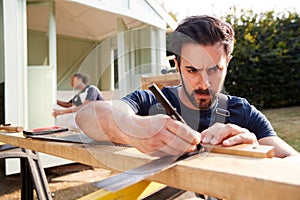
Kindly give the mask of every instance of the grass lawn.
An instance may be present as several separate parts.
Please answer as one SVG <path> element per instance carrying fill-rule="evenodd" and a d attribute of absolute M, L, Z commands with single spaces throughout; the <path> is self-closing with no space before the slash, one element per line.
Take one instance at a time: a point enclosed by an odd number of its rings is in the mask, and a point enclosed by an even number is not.
<path fill-rule="evenodd" d="M 271 109 L 266 109 L 261 111 L 267 116 L 267 117 L 270 121 L 278 135 L 289 144 L 295 148 L 299 153 L 300 151 L 300 106 L 295 106 L 297 107 L 290 107 Z"/>

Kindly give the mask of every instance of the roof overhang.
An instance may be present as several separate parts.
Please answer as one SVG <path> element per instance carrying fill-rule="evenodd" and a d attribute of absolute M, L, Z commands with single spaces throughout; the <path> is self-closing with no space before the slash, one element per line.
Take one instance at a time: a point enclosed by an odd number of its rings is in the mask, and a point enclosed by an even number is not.
<path fill-rule="evenodd" d="M 123 8 L 131 5 L 120 5 L 120 7 L 110 6 L 113 1 L 87 0 L 55 0 L 54 6 L 55 4 L 56 28 L 57 34 L 73 37 L 99 41 L 113 35 L 117 34 L 117 22 L 121 19 L 128 29 L 142 28 L 152 26 L 165 29 L 168 22 L 172 27 L 176 26 L 176 22 L 170 18 L 167 13 L 152 0 L 145 0 L 140 1 L 144 7 L 148 6 L 151 13 L 147 15 L 143 12 L 134 12 Z M 28 29 L 46 32 L 48 31 L 48 25 L 49 7 L 46 1 L 27 0 L 27 25 Z M 154 19 L 153 14 L 159 16 Z"/>

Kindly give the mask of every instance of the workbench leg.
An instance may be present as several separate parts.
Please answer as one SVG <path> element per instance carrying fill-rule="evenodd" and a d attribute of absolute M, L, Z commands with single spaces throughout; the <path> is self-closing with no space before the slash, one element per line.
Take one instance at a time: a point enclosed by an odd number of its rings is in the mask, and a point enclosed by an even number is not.
<path fill-rule="evenodd" d="M 20 157 L 21 167 L 21 200 L 33 200 L 33 183 L 31 177 L 30 170 L 28 164 L 27 158 L 25 157 L 21 158 Z"/>
<path fill-rule="evenodd" d="M 9 158 L 20 158 L 21 162 L 21 175 L 22 181 L 21 179 L 22 184 L 21 189 L 21 200 L 34 200 L 34 195 L 33 191 L 35 187 L 37 196 L 39 200 L 52 200 L 52 196 L 49 187 L 47 179 L 43 168 L 41 163 L 37 152 L 29 150 L 22 148 L 17 148 L 12 146 L 7 148 L 0 152 L 0 159 Z"/>
<path fill-rule="evenodd" d="M 48 182 L 43 168 L 42 166 L 37 152 L 26 149 L 23 149 L 27 156 L 27 159 L 29 167 L 31 174 L 32 181 L 34 184 L 36 191 L 36 192 L 38 199 L 43 200 L 52 200 L 52 197 L 51 192 L 49 188 Z"/>

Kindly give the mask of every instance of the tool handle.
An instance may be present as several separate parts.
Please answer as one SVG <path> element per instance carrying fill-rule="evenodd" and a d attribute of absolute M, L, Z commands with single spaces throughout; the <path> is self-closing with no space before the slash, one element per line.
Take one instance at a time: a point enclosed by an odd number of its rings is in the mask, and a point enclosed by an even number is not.
<path fill-rule="evenodd" d="M 149 90 L 155 95 L 157 99 L 162 105 L 166 110 L 167 114 L 173 118 L 174 119 L 180 121 L 185 124 L 187 123 L 184 120 L 176 110 L 176 108 L 174 108 L 164 95 L 155 83 L 153 83 L 153 84 L 149 86 Z"/>
<path fill-rule="evenodd" d="M 0 130 L 2 131 L 13 132 L 22 132 L 24 128 L 21 126 L 0 126 Z"/>
<path fill-rule="evenodd" d="M 57 133 L 61 132 L 68 131 L 68 128 L 66 128 L 58 126 L 53 126 L 53 127 L 37 128 L 30 130 L 24 130 L 23 133 L 27 138 L 27 136 L 36 135 L 45 135 Z"/>
<path fill-rule="evenodd" d="M 173 118 L 174 119 L 180 121 L 185 124 L 187 124 L 186 123 L 179 113 L 176 110 L 171 104 L 158 87 L 155 83 L 154 83 L 149 86 L 149 90 L 155 95 L 158 100 L 163 106 L 166 110 L 167 114 Z M 197 149 L 198 151 L 202 149 L 202 145 L 200 143 L 197 145 Z"/>

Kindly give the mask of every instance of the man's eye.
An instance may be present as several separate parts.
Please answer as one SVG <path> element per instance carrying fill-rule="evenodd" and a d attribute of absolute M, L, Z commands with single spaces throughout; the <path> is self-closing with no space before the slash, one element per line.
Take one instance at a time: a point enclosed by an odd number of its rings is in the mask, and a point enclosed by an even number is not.
<path fill-rule="evenodd" d="M 217 66 L 212 67 L 208 69 L 208 72 L 215 72 L 219 70 L 220 69 L 219 66 L 215 65 Z"/>
<path fill-rule="evenodd" d="M 198 70 L 196 69 L 188 69 L 187 72 L 189 73 L 193 73 L 191 74 L 198 72 Z"/>

